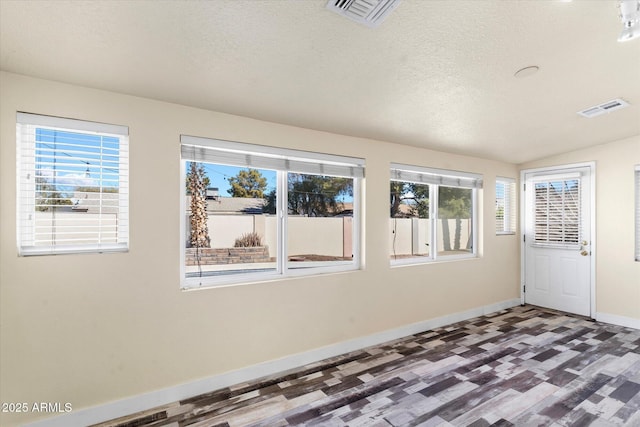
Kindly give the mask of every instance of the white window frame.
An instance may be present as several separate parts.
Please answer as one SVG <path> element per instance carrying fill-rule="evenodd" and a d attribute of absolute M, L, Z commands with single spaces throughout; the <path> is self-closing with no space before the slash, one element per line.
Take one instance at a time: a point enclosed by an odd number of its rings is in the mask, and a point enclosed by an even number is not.
<path fill-rule="evenodd" d="M 391 163 L 390 168 L 391 181 L 406 182 L 429 185 L 429 218 L 433 219 L 431 223 L 430 247 L 429 256 L 421 256 L 399 259 L 390 259 L 391 267 L 398 266 L 424 264 L 440 261 L 470 259 L 478 257 L 478 228 L 479 224 L 478 211 L 478 192 L 483 186 L 483 178 L 481 174 L 395 163 Z M 438 205 L 439 190 L 440 186 L 447 187 L 464 188 L 472 190 L 471 194 L 472 236 L 472 252 L 464 254 L 437 255 L 438 231 Z"/>
<path fill-rule="evenodd" d="M 129 245 L 129 128 L 124 126 L 28 113 L 18 112 L 16 116 L 17 174 L 17 240 L 18 252 L 20 256 L 87 253 L 128 252 Z M 97 243 L 85 243 L 40 245 L 36 243 L 36 170 L 38 163 L 36 159 L 36 129 L 42 129 L 118 139 L 118 197 L 116 242 L 103 241 L 100 236 Z M 98 197 L 98 222 L 102 224 L 103 198 Z M 101 158 L 94 167 L 100 170 L 107 168 Z M 74 228 L 80 232 L 80 226 L 65 225 L 66 232 Z M 100 181 L 100 194 L 102 191 L 102 181 Z M 82 156 L 81 151 L 73 155 Z M 102 230 L 103 225 L 98 228 Z"/>
<path fill-rule="evenodd" d="M 636 165 L 634 169 L 634 175 L 635 197 L 635 261 L 640 262 L 640 165 Z"/>
<path fill-rule="evenodd" d="M 516 220 L 517 216 L 516 207 L 516 180 L 512 178 L 502 177 L 496 177 L 496 215 L 495 219 L 496 229 L 496 235 L 516 235 Z M 503 204 L 504 208 L 503 215 L 503 221 L 502 228 L 499 228 L 497 213 L 498 202 L 499 198 L 497 194 L 498 190 L 498 185 L 502 185 L 504 189 Z"/>
<path fill-rule="evenodd" d="M 277 245 L 276 270 L 267 272 L 255 272 L 196 277 L 186 277 L 186 246 L 187 214 L 186 197 L 181 197 L 180 249 L 181 289 L 186 290 L 264 282 L 284 278 L 359 270 L 362 266 L 361 249 L 361 188 L 364 175 L 365 160 L 358 158 L 288 149 L 200 137 L 185 135 L 181 135 L 181 182 L 184 189 L 187 162 L 194 161 L 233 166 L 273 170 L 277 175 Z M 333 176 L 349 177 L 353 179 L 353 260 L 347 264 L 324 266 L 314 266 L 307 268 L 288 268 L 287 245 L 287 220 L 288 216 L 287 177 L 288 172 Z"/>

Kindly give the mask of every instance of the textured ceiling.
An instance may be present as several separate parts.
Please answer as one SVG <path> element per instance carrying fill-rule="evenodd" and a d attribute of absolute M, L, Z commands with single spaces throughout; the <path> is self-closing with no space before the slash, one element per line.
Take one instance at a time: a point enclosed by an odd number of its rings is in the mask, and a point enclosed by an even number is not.
<path fill-rule="evenodd" d="M 519 163 L 640 134 L 640 39 L 620 44 L 615 39 L 622 28 L 615 1 L 430 1 L 404 0 L 378 28 L 362 26 L 325 9 L 326 0 L 93 1 L 1 1 L 0 6 L 0 69 L 7 71 L 119 92 L 297 126 Z M 620 97 L 632 104 L 626 109 L 590 119 L 577 116 L 576 111 Z M 537 64 L 541 71 L 524 79 L 513 78 L 519 68 Z"/>

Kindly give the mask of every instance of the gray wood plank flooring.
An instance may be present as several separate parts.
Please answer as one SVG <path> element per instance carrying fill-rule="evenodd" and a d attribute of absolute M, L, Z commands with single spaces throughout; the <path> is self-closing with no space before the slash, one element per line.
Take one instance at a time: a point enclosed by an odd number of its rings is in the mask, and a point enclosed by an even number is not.
<path fill-rule="evenodd" d="M 577 316 L 532 306 L 523 306 L 476 318 L 318 362 L 293 371 L 215 391 L 141 413 L 99 424 L 100 427 L 179 426 L 204 427 L 279 426 L 419 426 L 423 427 L 450 426 L 640 426 L 640 330 L 599 323 Z"/>

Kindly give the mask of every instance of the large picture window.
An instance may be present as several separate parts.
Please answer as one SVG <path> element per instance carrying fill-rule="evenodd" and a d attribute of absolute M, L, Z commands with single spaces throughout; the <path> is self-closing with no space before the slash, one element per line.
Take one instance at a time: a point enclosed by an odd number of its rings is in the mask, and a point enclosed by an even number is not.
<path fill-rule="evenodd" d="M 17 113 L 18 222 L 17 226 L 19 255 L 61 254 L 66 253 L 127 251 L 129 235 L 128 214 L 128 127 L 24 113 Z"/>
<path fill-rule="evenodd" d="M 359 228 L 360 206 L 360 182 L 364 175 L 364 161 L 360 159 L 187 136 L 181 136 L 181 146 L 185 185 L 183 217 L 183 288 L 189 288 L 261 281 L 279 277 L 360 269 Z"/>
<path fill-rule="evenodd" d="M 397 164 L 391 164 L 390 198 L 390 255 L 392 264 L 403 264 L 430 261 L 441 259 L 468 258 L 476 256 L 477 228 L 477 190 L 482 188 L 482 180 L 480 175 L 469 173 Z"/>

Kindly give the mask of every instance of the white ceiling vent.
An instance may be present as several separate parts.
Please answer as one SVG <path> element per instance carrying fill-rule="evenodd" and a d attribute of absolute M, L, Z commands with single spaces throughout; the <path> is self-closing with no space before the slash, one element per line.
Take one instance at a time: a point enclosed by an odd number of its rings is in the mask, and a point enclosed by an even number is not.
<path fill-rule="evenodd" d="M 578 114 L 584 117 L 591 118 L 602 114 L 611 112 L 628 106 L 629 104 L 625 101 L 621 99 L 615 99 L 602 104 L 597 106 L 591 107 L 582 111 L 578 112 Z"/>
<path fill-rule="evenodd" d="M 330 10 L 335 12 L 359 23 L 364 24 L 370 27 L 376 27 L 395 9 L 401 0 L 329 0 L 326 7 Z"/>

